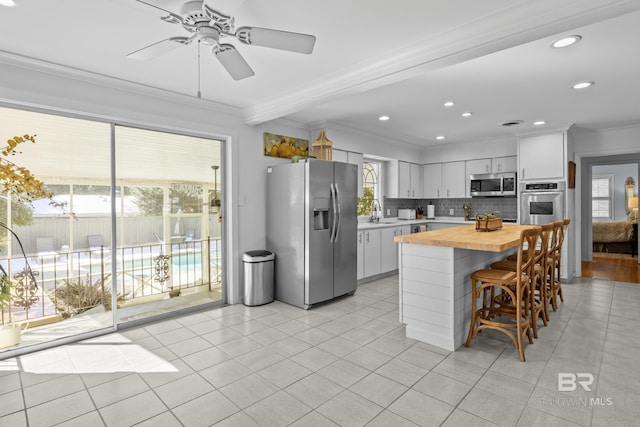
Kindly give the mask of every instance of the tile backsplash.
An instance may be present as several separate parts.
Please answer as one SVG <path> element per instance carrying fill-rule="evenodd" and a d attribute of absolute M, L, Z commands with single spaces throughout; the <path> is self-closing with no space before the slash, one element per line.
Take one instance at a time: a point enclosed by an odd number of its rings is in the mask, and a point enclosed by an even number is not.
<path fill-rule="evenodd" d="M 409 199 L 387 198 L 385 197 L 383 203 L 383 213 L 385 217 L 395 217 L 398 213 L 398 209 L 415 209 L 421 206 L 426 214 L 426 205 L 433 204 L 435 207 L 435 217 L 450 216 L 450 209 L 454 210 L 454 217 L 464 217 L 464 212 L 463 205 L 466 204 L 472 206 L 470 211 L 472 217 L 478 212 L 500 212 L 502 217 L 508 219 L 517 219 L 517 198 L 513 197 L 497 198 L 488 197 L 472 198 L 446 199 Z"/>

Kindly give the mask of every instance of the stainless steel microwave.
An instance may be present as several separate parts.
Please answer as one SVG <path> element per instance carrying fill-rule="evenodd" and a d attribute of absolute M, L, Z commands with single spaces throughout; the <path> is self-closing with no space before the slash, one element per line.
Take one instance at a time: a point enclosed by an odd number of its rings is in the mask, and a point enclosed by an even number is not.
<path fill-rule="evenodd" d="M 516 172 L 509 172 L 507 173 L 483 174 L 478 174 L 470 175 L 470 195 L 473 197 L 515 197 L 517 194 Z"/>

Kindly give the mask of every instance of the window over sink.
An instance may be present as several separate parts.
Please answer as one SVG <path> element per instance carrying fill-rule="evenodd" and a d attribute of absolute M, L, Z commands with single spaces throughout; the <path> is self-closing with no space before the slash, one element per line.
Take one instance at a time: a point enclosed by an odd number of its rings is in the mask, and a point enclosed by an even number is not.
<path fill-rule="evenodd" d="M 380 173 L 381 167 L 379 162 L 369 159 L 365 159 L 362 170 L 363 176 L 362 182 L 363 188 L 363 196 L 358 198 L 357 212 L 358 216 L 369 216 L 371 213 L 371 205 L 374 199 L 375 200 L 381 201 L 380 192 Z"/>

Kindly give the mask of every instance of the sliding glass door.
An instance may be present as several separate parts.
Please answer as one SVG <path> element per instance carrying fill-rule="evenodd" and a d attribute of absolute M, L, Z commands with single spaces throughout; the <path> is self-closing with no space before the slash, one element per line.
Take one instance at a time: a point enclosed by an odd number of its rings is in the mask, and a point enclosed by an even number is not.
<path fill-rule="evenodd" d="M 127 127 L 116 126 L 115 133 L 118 188 L 123 195 L 122 201 L 129 209 L 123 207 L 117 219 L 118 241 L 118 274 L 123 288 L 118 291 L 118 322 L 122 323 L 177 310 L 221 301 L 221 236 L 217 213 L 221 207 L 215 197 L 220 195 L 221 176 L 217 176 L 221 165 L 221 141 Z M 212 211 L 216 213 L 216 221 L 210 221 Z"/>
<path fill-rule="evenodd" d="M 116 325 L 164 315 L 174 311 L 221 303 L 223 298 L 222 267 L 222 141 L 121 126 L 112 124 L 0 107 L 0 127 L 4 141 L 16 135 L 36 135 L 35 141 L 21 144 L 19 154 L 2 160 L 24 167 L 45 184 L 51 196 L 29 202 L 11 196 L 10 191 L 0 196 L 0 222 L 4 227 L 0 234 L 0 277 L 10 284 L 0 307 L 0 357 L 8 351 L 37 348 L 114 330 Z M 19 344 L 4 343 L 1 332 L 14 324 L 22 331 Z"/>

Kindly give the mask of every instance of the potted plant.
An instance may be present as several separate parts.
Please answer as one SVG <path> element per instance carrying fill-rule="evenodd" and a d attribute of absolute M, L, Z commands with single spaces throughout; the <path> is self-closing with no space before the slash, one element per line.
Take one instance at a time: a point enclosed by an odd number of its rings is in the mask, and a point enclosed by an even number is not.
<path fill-rule="evenodd" d="M 7 141 L 7 145 L 0 150 L 0 188 L 4 197 L 13 199 L 19 204 L 29 204 L 38 199 L 48 198 L 52 204 L 56 204 L 52 199 L 54 194 L 47 190 L 43 182 L 35 178 L 28 169 L 17 165 L 8 159 L 20 153 L 19 146 L 28 142 L 35 143 L 35 135 L 26 134 L 22 136 L 15 136 Z M 16 287 L 6 270 L 0 264 L 0 312 L 2 316 L 0 326 L 0 349 L 15 345 L 20 342 L 22 325 L 13 322 L 11 306 L 13 298 L 12 290 Z M 37 288 L 37 283 L 29 265 L 23 246 L 15 232 L 6 224 L 0 220 L 0 226 L 8 231 L 17 241 L 25 261 L 25 268 Z"/>
<path fill-rule="evenodd" d="M 13 323 L 11 309 L 12 295 L 12 291 L 15 286 L 1 266 L 0 267 L 1 272 L 0 275 L 0 309 L 4 321 L 5 309 L 7 309 L 7 313 L 8 323 L 0 324 L 0 349 L 17 345 L 21 340 L 21 325 Z"/>

